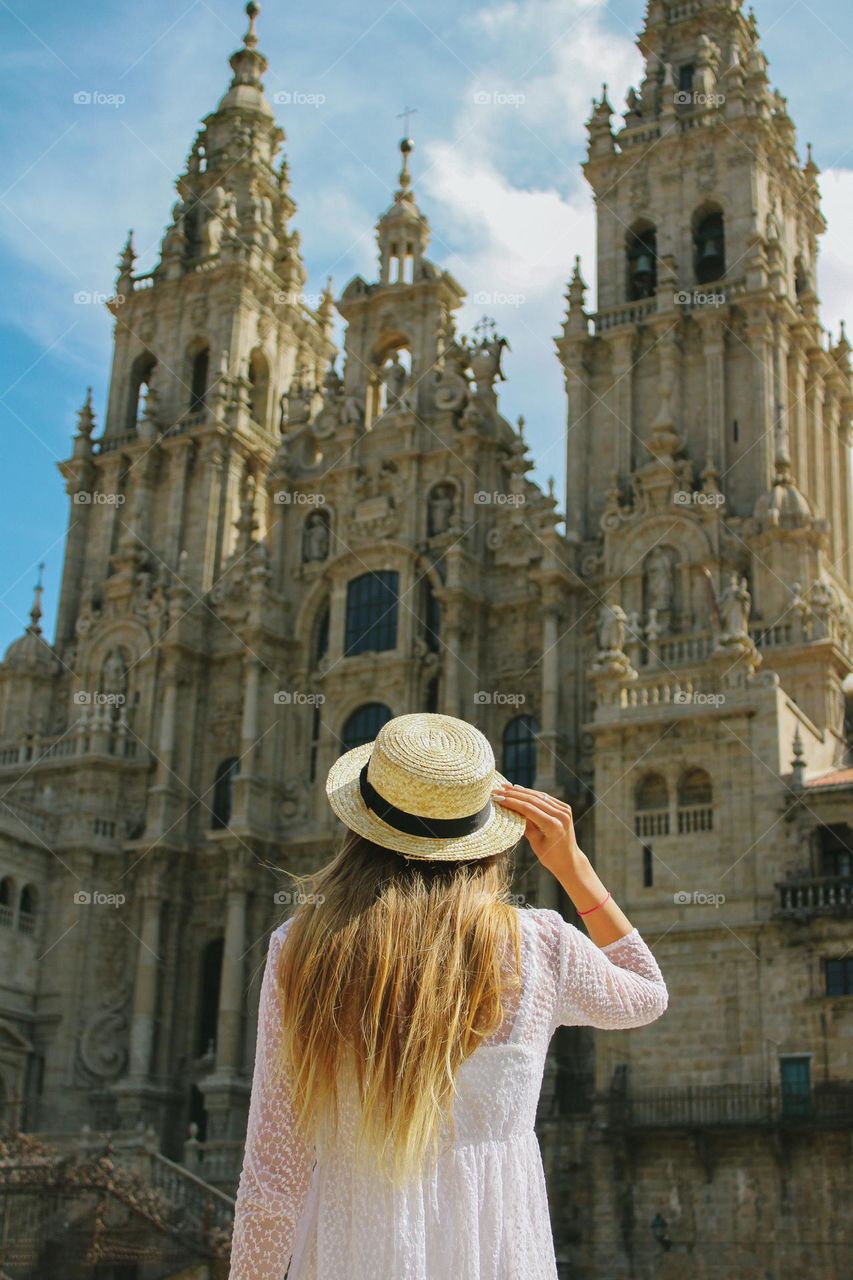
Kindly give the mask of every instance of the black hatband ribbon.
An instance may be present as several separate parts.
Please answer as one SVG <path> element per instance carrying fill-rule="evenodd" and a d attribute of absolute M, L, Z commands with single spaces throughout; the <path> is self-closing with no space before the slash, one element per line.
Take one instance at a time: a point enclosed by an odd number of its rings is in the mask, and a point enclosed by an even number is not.
<path fill-rule="evenodd" d="M 410 835 L 438 839 L 460 837 L 472 834 L 484 826 L 491 812 L 491 799 L 476 813 L 456 818 L 428 818 L 410 813 L 395 806 L 385 799 L 370 783 L 367 776 L 368 762 L 362 767 L 359 777 L 360 792 L 366 806 L 381 819 L 396 830 Z"/>

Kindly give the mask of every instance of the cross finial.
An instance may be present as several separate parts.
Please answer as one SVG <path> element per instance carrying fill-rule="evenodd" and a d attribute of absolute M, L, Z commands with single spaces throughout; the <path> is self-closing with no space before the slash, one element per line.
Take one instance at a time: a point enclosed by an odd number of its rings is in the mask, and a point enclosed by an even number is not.
<path fill-rule="evenodd" d="M 418 108 L 412 108 L 407 106 L 398 114 L 397 118 L 403 118 L 405 122 L 404 125 L 404 130 L 407 137 L 408 137 L 410 131 L 409 124 L 410 118 L 412 115 L 417 113 Z"/>

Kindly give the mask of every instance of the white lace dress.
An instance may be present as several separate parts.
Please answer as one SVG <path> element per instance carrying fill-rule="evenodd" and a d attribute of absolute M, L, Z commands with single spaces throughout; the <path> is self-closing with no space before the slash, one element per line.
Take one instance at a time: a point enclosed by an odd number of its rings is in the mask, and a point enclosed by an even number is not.
<path fill-rule="evenodd" d="M 256 1058 L 243 1167 L 238 1190 L 229 1280 L 284 1280 L 327 1280 L 556 1280 L 557 1275 L 542 1162 L 534 1125 L 548 1043 L 558 1025 L 586 1025 L 608 1030 L 635 1027 L 655 1021 L 667 1007 L 667 990 L 656 962 L 637 931 L 602 949 L 553 910 L 527 908 L 519 911 L 522 929 L 522 991 L 500 1030 L 459 1068 L 454 1106 L 455 1143 L 426 1176 L 396 1190 L 355 1166 L 351 1156 L 356 1124 L 355 1106 L 350 1107 L 334 1153 L 316 1161 L 314 1150 L 296 1137 L 286 1080 L 272 1072 L 281 1033 L 281 1008 L 273 975 L 289 921 L 273 932 L 261 991 Z"/>

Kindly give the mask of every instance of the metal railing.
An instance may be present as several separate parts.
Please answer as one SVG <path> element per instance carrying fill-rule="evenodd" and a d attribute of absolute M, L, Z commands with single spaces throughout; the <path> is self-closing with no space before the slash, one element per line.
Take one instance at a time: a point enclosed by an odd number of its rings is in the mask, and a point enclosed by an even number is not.
<path fill-rule="evenodd" d="M 609 1098 L 609 1116 L 611 1124 L 633 1128 L 693 1128 L 791 1124 L 853 1124 L 853 1083 L 815 1086 L 809 1093 L 789 1092 L 778 1086 L 738 1084 L 657 1088 L 616 1092 Z"/>

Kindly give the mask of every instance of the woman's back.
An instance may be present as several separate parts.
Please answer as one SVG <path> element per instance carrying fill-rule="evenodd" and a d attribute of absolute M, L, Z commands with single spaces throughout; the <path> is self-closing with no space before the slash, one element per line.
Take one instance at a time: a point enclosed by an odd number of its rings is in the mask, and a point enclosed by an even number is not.
<path fill-rule="evenodd" d="M 556 1276 L 544 1176 L 534 1125 L 548 1044 L 558 1024 L 627 1029 L 653 1021 L 666 1007 L 666 989 L 655 960 L 635 930 L 603 949 L 551 910 L 525 909 L 518 912 L 521 929 L 521 987 L 505 1012 L 503 1023 L 456 1071 L 452 1146 L 449 1127 L 443 1133 L 442 1154 L 418 1176 L 401 1186 L 390 1185 L 374 1168 L 356 1158 L 355 1145 L 360 1109 L 354 1080 L 342 1082 L 341 1121 L 335 1139 L 316 1150 L 299 1137 L 286 1079 L 272 1070 L 279 1056 L 283 1019 L 274 977 L 290 921 L 273 933 L 261 997 L 256 1072 L 232 1253 L 232 1280 L 281 1280 L 282 1261 L 293 1251 L 288 1280 L 484 1280 L 553 1280 Z"/>

